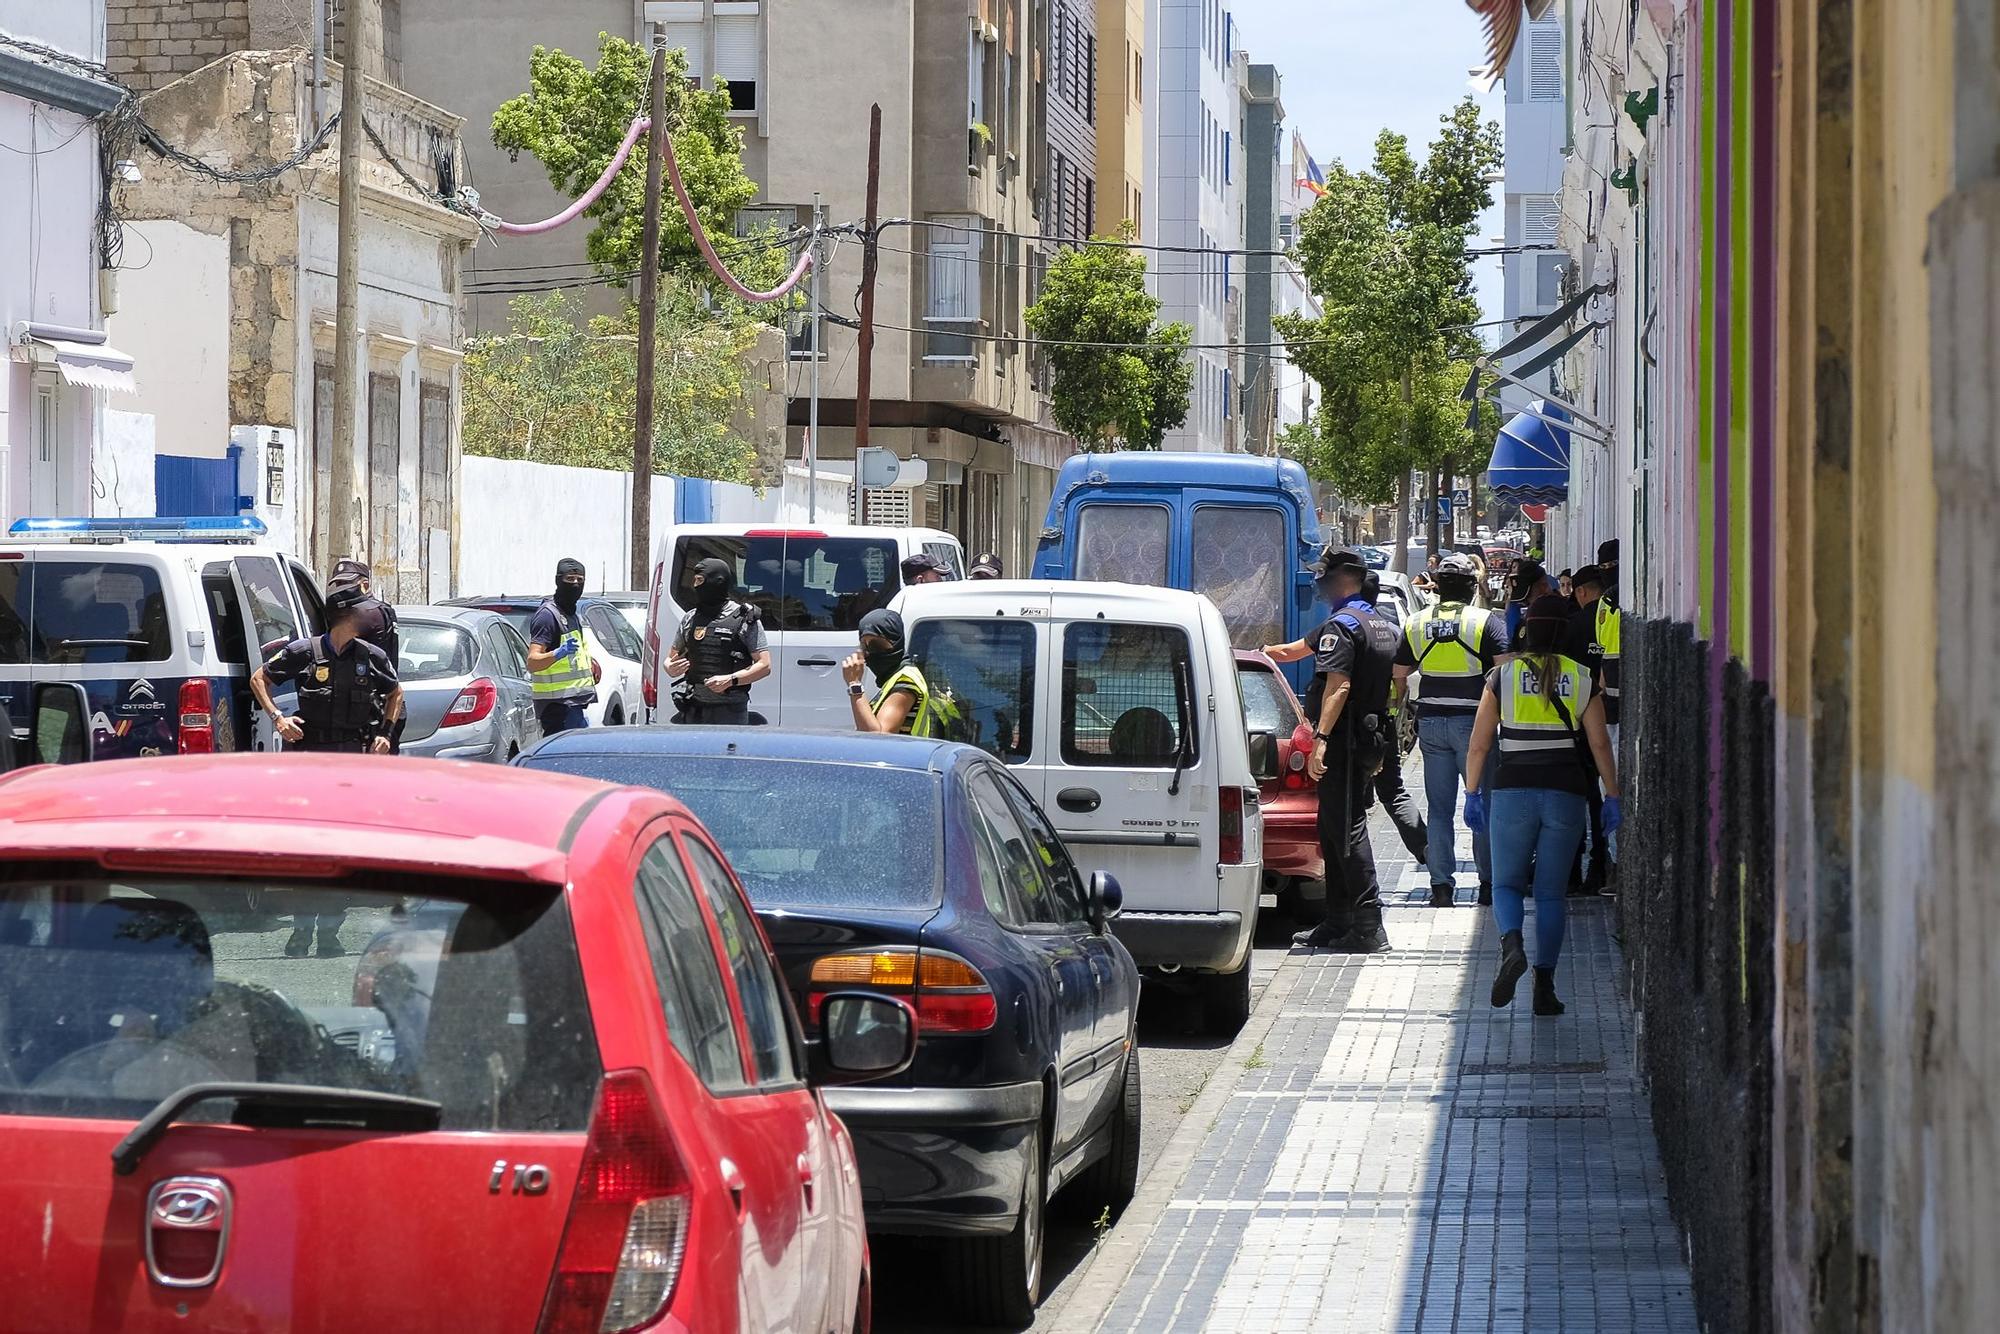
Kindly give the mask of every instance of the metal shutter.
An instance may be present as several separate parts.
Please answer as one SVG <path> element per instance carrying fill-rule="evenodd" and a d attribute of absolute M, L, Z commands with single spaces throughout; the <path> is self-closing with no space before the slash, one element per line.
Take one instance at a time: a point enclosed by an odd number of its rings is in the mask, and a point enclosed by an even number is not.
<path fill-rule="evenodd" d="M 729 15 L 716 17 L 714 26 L 715 66 L 714 72 L 717 77 L 733 81 L 758 82 L 761 78 L 761 34 L 757 15 Z"/>
<path fill-rule="evenodd" d="M 1521 196 L 1521 235 L 1523 245 L 1552 245 L 1557 242 L 1561 213 L 1559 198 L 1552 194 L 1531 194 Z"/>
<path fill-rule="evenodd" d="M 862 492 L 864 514 L 862 520 L 863 524 L 899 527 L 908 527 L 912 525 L 911 504 L 913 488 L 866 489 Z"/>
<path fill-rule="evenodd" d="M 1551 19 L 1534 23 L 1529 27 L 1527 52 L 1528 88 L 1528 101 L 1562 101 L 1564 97 L 1564 34 L 1560 20 Z"/>
<path fill-rule="evenodd" d="M 708 72 L 705 67 L 706 45 L 706 34 L 703 24 L 697 21 L 668 23 L 663 26 L 663 40 L 667 46 L 684 48 L 687 53 L 687 70 L 690 77 L 703 80 Z"/>

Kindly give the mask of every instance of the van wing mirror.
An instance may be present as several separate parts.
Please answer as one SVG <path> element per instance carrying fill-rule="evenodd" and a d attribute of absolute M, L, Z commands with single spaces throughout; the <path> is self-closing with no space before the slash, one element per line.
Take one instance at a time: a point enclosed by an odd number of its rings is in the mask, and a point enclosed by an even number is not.
<path fill-rule="evenodd" d="M 1114 875 L 1101 870 L 1092 873 L 1089 880 L 1088 893 L 1089 916 L 1093 931 L 1100 936 L 1106 932 L 1109 922 L 1117 916 L 1122 908 L 1122 888 Z"/>
<path fill-rule="evenodd" d="M 45 682 L 33 685 L 30 697 L 30 762 L 35 763 L 64 764 L 86 762 L 92 758 L 93 743 L 87 694 L 82 685 L 74 682 Z"/>
<path fill-rule="evenodd" d="M 1255 778 L 1260 782 L 1277 780 L 1280 776 L 1278 737 L 1274 732 L 1256 731 L 1248 734 L 1250 768 Z"/>
<path fill-rule="evenodd" d="M 818 1087 L 839 1086 L 892 1076 L 906 1069 L 915 1055 L 918 1031 L 916 1015 L 908 1003 L 893 997 L 865 991 L 842 991 L 823 996 L 820 1006 L 820 1036 L 809 1048 L 810 1083 Z"/>

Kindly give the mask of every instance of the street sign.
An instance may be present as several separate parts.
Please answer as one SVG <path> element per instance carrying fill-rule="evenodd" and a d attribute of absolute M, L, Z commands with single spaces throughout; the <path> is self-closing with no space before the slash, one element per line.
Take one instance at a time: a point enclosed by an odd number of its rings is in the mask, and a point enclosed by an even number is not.
<path fill-rule="evenodd" d="M 866 488 L 880 489 L 894 486 L 900 473 L 900 461 L 891 449 L 877 447 L 868 447 L 856 451 L 856 475 L 859 486 Z"/>
<path fill-rule="evenodd" d="M 1462 488 L 1454 490 L 1452 497 L 1452 503 L 1455 508 L 1462 510 L 1471 508 L 1471 497 L 1469 489 Z"/>
<path fill-rule="evenodd" d="M 1449 525 L 1452 520 L 1452 503 L 1450 498 L 1441 496 L 1437 500 L 1438 515 L 1440 522 Z"/>

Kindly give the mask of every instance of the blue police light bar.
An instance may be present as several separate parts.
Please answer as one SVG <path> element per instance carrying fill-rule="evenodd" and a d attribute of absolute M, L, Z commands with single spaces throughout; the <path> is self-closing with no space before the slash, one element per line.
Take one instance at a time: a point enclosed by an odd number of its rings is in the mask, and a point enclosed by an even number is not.
<path fill-rule="evenodd" d="M 252 515 L 229 516 L 135 517 L 32 517 L 15 520 L 8 531 L 16 539 L 35 538 L 83 542 L 125 540 L 201 542 L 251 541 L 266 536 L 268 531 L 262 520 Z"/>

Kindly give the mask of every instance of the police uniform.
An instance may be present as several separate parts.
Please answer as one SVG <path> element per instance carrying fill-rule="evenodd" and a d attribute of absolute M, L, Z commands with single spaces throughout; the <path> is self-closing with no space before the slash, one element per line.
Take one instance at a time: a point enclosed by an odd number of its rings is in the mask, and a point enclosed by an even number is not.
<path fill-rule="evenodd" d="M 400 641 L 395 611 L 392 605 L 368 592 L 353 608 L 356 636 L 382 650 L 392 664 L 400 664 Z M 366 567 L 353 560 L 343 560 L 337 565 L 329 589 L 344 583 L 352 583 L 365 589 L 367 578 Z M 390 733 L 392 751 L 398 751 L 408 715 L 402 714 L 393 721 Z"/>
<path fill-rule="evenodd" d="M 1329 943 L 1344 935 L 1379 932 L 1383 921 L 1380 893 L 1366 822 L 1367 801 L 1378 766 L 1387 760 L 1394 741 L 1389 731 L 1388 708 L 1398 633 L 1359 596 L 1347 600 L 1314 634 L 1315 672 L 1304 703 L 1309 721 L 1317 730 L 1329 673 L 1348 676 L 1350 691 L 1332 733 L 1324 735 L 1326 769 L 1319 783 L 1318 829 L 1327 875 L 1327 919 L 1314 935 L 1315 943 Z"/>
<path fill-rule="evenodd" d="M 678 710 L 672 719 L 676 723 L 738 725 L 748 724 L 750 685 L 740 683 L 719 694 L 705 684 L 713 676 L 732 676 L 749 668 L 766 646 L 760 611 L 755 605 L 730 599 L 712 613 L 699 607 L 685 613 L 671 649 L 690 663 L 681 688 L 675 695 Z"/>
<path fill-rule="evenodd" d="M 1426 856 L 1435 907 L 1450 904 L 1456 874 L 1455 813 L 1484 679 L 1509 644 L 1503 615 L 1459 602 L 1445 602 L 1414 615 L 1399 638 L 1395 663 L 1422 674 L 1422 693 L 1416 704 L 1420 748 L 1423 752 L 1430 835 Z M 1492 878 L 1489 841 L 1484 831 L 1474 831 L 1473 845 L 1483 904 L 1489 901 Z"/>
<path fill-rule="evenodd" d="M 305 736 L 289 748 L 307 751 L 367 753 L 376 738 L 390 735 L 385 713 L 388 697 L 399 684 L 395 664 L 382 650 L 357 636 L 338 652 L 333 649 L 329 634 L 290 642 L 269 657 L 263 667 L 270 682 L 296 682 L 298 714 Z"/>
<path fill-rule="evenodd" d="M 592 669 L 593 655 L 590 640 L 579 613 L 565 613 L 552 597 L 543 601 L 531 621 L 529 643 L 556 654 L 555 660 L 541 670 L 530 672 L 530 686 L 540 723 L 545 736 L 581 725 L 581 708 L 595 700 L 595 681 Z"/>

